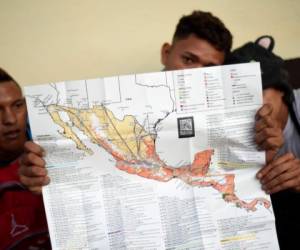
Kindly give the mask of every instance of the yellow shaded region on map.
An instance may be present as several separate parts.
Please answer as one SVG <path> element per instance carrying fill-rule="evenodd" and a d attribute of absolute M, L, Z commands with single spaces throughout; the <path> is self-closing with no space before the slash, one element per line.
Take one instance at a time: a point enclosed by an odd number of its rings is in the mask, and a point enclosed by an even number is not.
<path fill-rule="evenodd" d="M 252 233 L 252 234 L 237 235 L 235 236 L 225 238 L 221 240 L 221 244 L 225 244 L 237 241 L 256 240 L 254 239 L 256 239 L 255 234 Z"/>
<path fill-rule="evenodd" d="M 240 169 L 254 167 L 257 165 L 253 163 L 242 162 L 244 163 L 240 162 L 242 163 L 236 162 L 220 161 L 218 163 L 217 161 L 217 166 L 222 168 L 235 169 Z"/>
<path fill-rule="evenodd" d="M 64 136 L 74 141 L 79 149 L 88 150 L 85 145 L 74 132 L 67 122 L 63 121 L 60 115 L 60 112 L 66 112 L 73 125 L 79 129 L 90 138 L 92 142 L 110 149 L 117 152 L 127 159 L 138 160 L 147 159 L 153 151 L 151 148 L 154 148 L 154 141 L 152 137 L 137 121 L 134 116 L 128 115 L 121 120 L 117 119 L 112 112 L 103 106 L 95 106 L 90 109 L 78 109 L 56 105 L 48 105 L 48 110 L 54 122 L 64 129 Z"/>
<path fill-rule="evenodd" d="M 105 131 L 105 135 L 108 141 L 110 141 L 118 150 L 122 152 L 126 155 L 131 155 L 132 158 L 137 159 L 144 159 L 147 157 L 146 153 L 148 149 L 146 142 L 150 142 L 154 143 L 152 138 L 137 121 L 134 116 L 129 115 L 125 116 L 123 120 L 117 119 L 111 111 L 104 107 L 97 106 L 92 109 L 91 113 L 87 113 L 88 120 L 91 120 L 91 114 L 95 115 L 99 121 L 100 124 L 104 124 L 107 126 L 101 131 Z"/>
<path fill-rule="evenodd" d="M 78 149 L 85 151 L 86 153 L 91 154 L 92 152 L 91 150 L 86 147 L 86 146 L 74 132 L 67 123 L 62 120 L 59 113 L 60 109 L 57 108 L 56 105 L 52 105 L 48 106 L 48 111 L 53 121 L 63 129 L 63 133 L 61 133 L 63 136 L 74 141 Z"/>

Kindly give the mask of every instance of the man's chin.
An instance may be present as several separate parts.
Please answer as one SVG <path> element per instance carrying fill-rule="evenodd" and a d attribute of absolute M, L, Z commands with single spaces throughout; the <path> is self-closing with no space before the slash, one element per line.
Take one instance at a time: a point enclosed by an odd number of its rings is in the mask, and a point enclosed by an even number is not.
<path fill-rule="evenodd" d="M 22 153 L 24 149 L 24 145 L 25 141 L 23 142 L 18 141 L 20 140 L 11 140 L 9 141 L 1 147 L 1 151 L 8 155 L 16 155 L 17 158 L 21 153 Z"/>

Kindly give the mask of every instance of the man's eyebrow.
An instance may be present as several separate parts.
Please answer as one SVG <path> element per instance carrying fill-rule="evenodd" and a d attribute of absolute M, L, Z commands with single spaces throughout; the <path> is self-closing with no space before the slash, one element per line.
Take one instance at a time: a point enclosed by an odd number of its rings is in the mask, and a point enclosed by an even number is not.
<path fill-rule="evenodd" d="M 196 54 L 195 54 L 191 52 L 189 52 L 187 51 L 182 54 L 185 56 L 189 56 L 193 59 L 199 61 L 200 61 L 199 55 L 198 57 Z"/>
<path fill-rule="evenodd" d="M 25 103 L 25 98 L 20 98 L 18 99 L 17 99 L 12 103 L 13 105 L 20 102 Z"/>

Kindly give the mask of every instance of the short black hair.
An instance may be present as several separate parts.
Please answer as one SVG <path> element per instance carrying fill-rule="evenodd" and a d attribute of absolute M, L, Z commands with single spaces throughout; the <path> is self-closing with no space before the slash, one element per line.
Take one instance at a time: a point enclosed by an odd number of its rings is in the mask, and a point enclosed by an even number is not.
<path fill-rule="evenodd" d="M 22 92 L 20 85 L 14 80 L 14 78 L 9 75 L 6 71 L 1 68 L 0 69 L 0 84 L 6 82 L 13 82 L 21 91 Z"/>
<path fill-rule="evenodd" d="M 183 16 L 179 21 L 176 27 L 175 32 L 173 36 L 173 41 L 184 39 L 193 34 L 197 37 L 205 40 L 209 42 L 213 47 L 219 51 L 224 51 L 227 55 L 230 51 L 232 46 L 232 40 L 233 38 L 231 33 L 220 19 L 214 16 L 210 12 L 206 12 L 197 10 L 198 11 L 194 11 L 189 15 Z"/>

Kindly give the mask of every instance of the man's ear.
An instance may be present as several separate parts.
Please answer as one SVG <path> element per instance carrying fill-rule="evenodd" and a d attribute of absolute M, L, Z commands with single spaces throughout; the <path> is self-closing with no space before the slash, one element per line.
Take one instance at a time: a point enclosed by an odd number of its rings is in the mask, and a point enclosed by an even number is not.
<path fill-rule="evenodd" d="M 164 65 L 166 65 L 168 60 L 169 52 L 170 54 L 171 45 L 169 43 L 165 43 L 162 45 L 161 52 L 161 63 Z"/>

